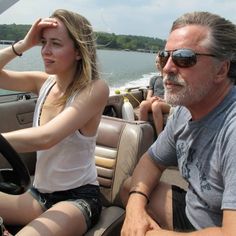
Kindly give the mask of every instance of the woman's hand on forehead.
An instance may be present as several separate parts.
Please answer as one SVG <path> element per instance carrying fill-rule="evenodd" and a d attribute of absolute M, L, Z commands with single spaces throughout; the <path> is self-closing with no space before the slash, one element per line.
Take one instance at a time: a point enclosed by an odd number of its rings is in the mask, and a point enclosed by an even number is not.
<path fill-rule="evenodd" d="M 42 20 L 38 23 L 40 24 L 38 25 L 43 24 L 45 25 L 45 24 L 49 26 L 57 26 L 58 24 L 58 22 L 56 18 L 45 18 L 41 19 Z"/>

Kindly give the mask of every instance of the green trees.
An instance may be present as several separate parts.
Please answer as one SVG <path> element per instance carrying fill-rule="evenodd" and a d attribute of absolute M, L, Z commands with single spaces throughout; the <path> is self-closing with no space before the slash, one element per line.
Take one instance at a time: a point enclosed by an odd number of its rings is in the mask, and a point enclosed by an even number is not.
<path fill-rule="evenodd" d="M 105 49 L 127 50 L 151 52 L 155 52 L 164 47 L 165 42 L 166 41 L 158 38 L 147 37 L 143 36 L 123 35 L 117 35 L 113 33 L 99 32 L 95 32 L 96 36 L 96 40 L 98 48 Z M 22 25 L 12 24 L 8 25 L 4 24 L 0 26 L 0 40 L 11 40 L 16 41 L 23 38 L 31 26 L 32 25 Z"/>
<path fill-rule="evenodd" d="M 164 47 L 165 42 L 166 41 L 161 39 L 142 36 L 124 35 L 119 35 L 111 34 L 103 32 L 96 32 L 97 42 L 98 47 L 101 48 L 115 49 L 122 50 L 134 50 L 155 52 Z"/>
<path fill-rule="evenodd" d="M 13 24 L 9 25 L 3 24 L 4 25 L 0 25 L 0 39 L 3 40 L 11 40 L 16 41 L 22 39 L 31 26 L 29 25 L 19 25 Z"/>

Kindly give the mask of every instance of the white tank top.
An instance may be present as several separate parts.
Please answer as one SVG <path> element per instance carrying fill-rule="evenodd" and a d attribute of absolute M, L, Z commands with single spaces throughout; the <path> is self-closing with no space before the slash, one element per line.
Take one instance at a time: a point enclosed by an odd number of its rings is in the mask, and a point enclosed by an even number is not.
<path fill-rule="evenodd" d="M 83 136 L 79 131 L 76 131 L 48 150 L 37 151 L 37 158 L 34 182 L 33 186 L 41 192 L 46 193 L 57 191 L 61 191 L 76 188 L 83 185 L 90 184 L 98 185 L 94 154 L 96 142 L 96 136 L 90 137 Z M 55 82 L 54 76 L 50 76 L 43 85 L 40 91 L 35 110 L 33 124 L 35 127 L 39 126 L 39 122 L 41 110 L 46 97 Z M 65 108 L 69 106 L 73 100 L 73 98 L 67 101 Z"/>

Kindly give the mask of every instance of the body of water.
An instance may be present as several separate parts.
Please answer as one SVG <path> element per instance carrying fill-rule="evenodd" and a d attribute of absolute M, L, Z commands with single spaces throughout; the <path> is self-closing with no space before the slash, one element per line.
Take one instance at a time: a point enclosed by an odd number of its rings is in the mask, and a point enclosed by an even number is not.
<path fill-rule="evenodd" d="M 128 87 L 142 86 L 146 86 L 149 82 L 149 78 L 156 73 L 155 62 L 156 54 L 137 52 L 125 51 L 103 50 L 98 50 L 98 58 L 99 70 L 101 74 L 101 78 L 107 81 L 112 94 L 116 88 L 117 89 L 123 90 Z M 17 57 L 6 66 L 7 69 L 17 70 L 21 71 L 30 70 L 38 70 L 42 71 L 44 68 L 40 53 L 41 47 L 35 47 L 30 50 L 24 53 L 22 57 Z M 6 91 L 1 90 L 0 94 L 6 93 Z M 0 48 L 7 47 L 4 45 L 0 45 Z"/>

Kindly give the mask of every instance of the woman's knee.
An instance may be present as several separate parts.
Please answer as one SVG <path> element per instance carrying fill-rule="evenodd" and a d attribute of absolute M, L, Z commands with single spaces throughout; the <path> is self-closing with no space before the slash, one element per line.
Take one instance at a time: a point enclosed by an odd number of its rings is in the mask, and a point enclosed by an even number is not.
<path fill-rule="evenodd" d="M 152 112 L 154 116 L 155 117 L 162 116 L 162 112 L 161 105 L 157 102 L 156 102 L 152 104 Z"/>
<path fill-rule="evenodd" d="M 148 101 L 142 101 L 140 105 L 140 111 L 146 111 L 150 110 L 151 106 L 151 103 Z"/>
<path fill-rule="evenodd" d="M 160 102 L 156 101 L 154 102 L 153 102 L 151 106 L 152 110 L 161 110 L 161 106 Z"/>

